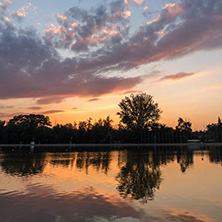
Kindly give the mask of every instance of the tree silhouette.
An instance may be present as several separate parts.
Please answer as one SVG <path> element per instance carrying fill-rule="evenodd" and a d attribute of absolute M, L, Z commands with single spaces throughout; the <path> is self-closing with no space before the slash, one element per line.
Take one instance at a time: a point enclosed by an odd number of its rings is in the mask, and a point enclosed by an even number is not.
<path fill-rule="evenodd" d="M 180 131 L 181 132 L 185 131 L 188 132 L 192 132 L 192 127 L 191 129 L 192 123 L 190 121 L 186 121 L 182 119 L 184 118 L 179 117 L 178 122 L 178 126 L 177 124 L 176 129 Z"/>
<path fill-rule="evenodd" d="M 49 128 L 51 125 L 51 123 L 48 116 L 31 114 L 29 115 L 22 115 L 14 116 L 12 119 L 11 118 L 7 124 L 6 128 L 8 140 L 7 143 L 18 143 L 22 142 L 25 143 L 29 143 L 34 140 L 37 142 L 41 141 L 47 143 L 48 141 L 48 135 L 50 134 L 50 130 Z"/>
<path fill-rule="evenodd" d="M 118 104 L 121 110 L 117 114 L 120 118 L 120 122 L 126 125 L 126 128 L 132 130 L 136 130 L 140 131 L 146 129 L 151 126 L 158 121 L 160 117 L 161 111 L 158 107 L 158 104 L 154 102 L 152 96 L 144 93 L 143 93 L 135 95 L 131 94 L 130 97 L 126 97 Z"/>
<path fill-rule="evenodd" d="M 22 127 L 28 128 L 32 128 L 47 127 L 51 126 L 51 123 L 48 116 L 40 115 L 31 114 L 27 115 L 22 115 L 14 116 L 13 119 L 10 119 L 7 125 L 13 125 L 11 124 L 17 125 L 24 126 Z"/>

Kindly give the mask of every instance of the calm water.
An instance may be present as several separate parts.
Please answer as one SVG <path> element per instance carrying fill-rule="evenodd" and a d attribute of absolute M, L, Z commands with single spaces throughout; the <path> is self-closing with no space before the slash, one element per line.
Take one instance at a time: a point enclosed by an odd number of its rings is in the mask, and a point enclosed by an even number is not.
<path fill-rule="evenodd" d="M 123 150 L 119 151 L 81 152 L 64 150 L 59 152 L 51 150 L 39 152 L 39 148 L 35 148 L 35 151 L 14 149 L 0 151 L 0 222 L 6 222 L 36 222 L 52 222 L 67 222 L 71 221 L 82 222 L 114 222 L 179 221 L 222 221 L 222 146 L 198 151 L 193 151 L 187 148 L 176 148 L 168 147 L 164 148 L 135 149 L 127 151 Z"/>

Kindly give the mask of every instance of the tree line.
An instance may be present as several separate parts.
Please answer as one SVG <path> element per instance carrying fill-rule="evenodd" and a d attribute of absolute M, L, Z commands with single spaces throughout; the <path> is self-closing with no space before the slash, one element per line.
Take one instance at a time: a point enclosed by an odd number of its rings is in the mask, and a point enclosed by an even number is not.
<path fill-rule="evenodd" d="M 76 143 L 184 143 L 191 139 L 197 139 L 203 142 L 222 142 L 222 125 L 221 120 L 218 116 L 218 122 L 216 123 L 208 124 L 206 130 L 198 131 L 193 131 L 191 122 L 179 117 L 177 126 L 175 128 L 169 127 L 164 124 L 158 123 L 162 112 L 157 103 L 154 102 L 152 96 L 143 93 L 135 95 L 131 94 L 129 97 L 125 97 L 119 104 L 120 110 L 117 114 L 120 118 L 120 121 L 117 127 L 113 127 L 113 120 L 108 116 L 104 119 L 93 122 L 92 118 L 72 124 L 58 124 L 53 127 L 48 116 L 32 114 L 15 116 L 6 123 L 6 121 L 0 121 L 0 144 L 29 143 L 33 141 L 36 143 L 71 143 L 69 144 Z"/>

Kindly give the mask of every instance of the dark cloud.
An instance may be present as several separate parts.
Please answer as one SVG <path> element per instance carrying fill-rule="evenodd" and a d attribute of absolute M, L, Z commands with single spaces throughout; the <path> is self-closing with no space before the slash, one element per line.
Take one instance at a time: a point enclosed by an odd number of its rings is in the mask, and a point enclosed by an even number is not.
<path fill-rule="evenodd" d="M 66 99 L 63 97 L 45 97 L 47 98 L 42 98 L 37 100 L 36 103 L 38 104 L 45 105 L 45 104 L 60 103 L 62 102 Z"/>
<path fill-rule="evenodd" d="M 103 64 L 96 58 L 91 61 L 86 58 L 68 58 L 63 61 L 52 44 L 48 39 L 40 38 L 36 31 L 30 28 L 22 29 L 17 29 L 9 24 L 9 25 L 0 24 L 0 99 L 15 98 L 51 97 L 53 98 L 46 98 L 38 101 L 38 104 L 49 103 L 54 97 L 61 96 L 69 97 L 72 96 L 81 96 L 85 97 L 106 94 L 120 90 L 120 91 L 134 86 L 142 81 L 142 77 L 128 78 L 123 78 L 115 77 L 109 78 L 103 75 L 98 75 L 98 72 L 101 72 L 103 68 Z M 54 98 L 52 102 L 56 102 Z"/>
<path fill-rule="evenodd" d="M 0 99 L 15 98 L 40 98 L 45 97 L 46 101 L 50 97 L 70 97 L 74 96 L 85 97 L 97 97 L 101 95 L 118 92 L 127 91 L 143 81 L 145 77 L 108 77 L 107 72 L 116 71 L 123 73 L 128 70 L 136 68 L 141 65 L 157 61 L 178 58 L 187 54 L 198 51 L 222 48 L 222 1 L 214 0 L 182 0 L 179 4 L 170 3 L 163 8 L 157 18 L 144 25 L 139 27 L 135 33 L 129 32 L 128 19 L 130 14 L 124 1 L 115 1 L 108 5 L 110 7 L 98 6 L 88 11 L 76 7 L 72 7 L 62 15 L 57 14 L 58 24 L 48 29 L 45 37 L 41 37 L 33 28 L 18 29 L 8 22 L 0 22 Z M 72 58 L 63 59 L 57 51 L 57 47 L 76 51 Z"/>
<path fill-rule="evenodd" d="M 42 114 L 46 115 L 51 114 L 60 113 L 65 111 L 61 110 L 47 110 L 49 111 L 45 111 L 40 114 Z"/>
<path fill-rule="evenodd" d="M 47 115 L 48 114 L 52 114 L 64 112 L 63 110 L 48 110 L 41 113 L 42 114 Z"/>
<path fill-rule="evenodd" d="M 35 106 L 33 107 L 29 107 L 26 109 L 37 110 L 41 110 L 42 108 L 43 107 Z"/>
<path fill-rule="evenodd" d="M 28 115 L 31 113 L 17 112 L 15 113 L 0 113 L 0 118 L 11 118 L 15 116 L 22 115 Z M 39 112 L 37 113 L 35 112 L 34 114 L 39 114 L 48 115 L 57 113 L 61 113 L 65 111 L 62 110 L 48 110 L 40 113 Z M 31 109 L 34 110 L 41 110 L 39 109 Z"/>
<path fill-rule="evenodd" d="M 159 81 L 172 80 L 178 80 L 183 79 L 194 75 L 197 73 L 188 73 L 180 72 L 182 73 L 178 73 L 162 77 Z"/>
<path fill-rule="evenodd" d="M 93 98 L 86 101 L 91 102 L 92 102 L 100 100 L 99 98 Z"/>

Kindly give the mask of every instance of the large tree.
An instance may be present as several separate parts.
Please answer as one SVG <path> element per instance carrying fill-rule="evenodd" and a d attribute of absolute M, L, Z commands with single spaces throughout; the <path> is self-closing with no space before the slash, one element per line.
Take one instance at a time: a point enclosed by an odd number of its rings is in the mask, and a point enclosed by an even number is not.
<path fill-rule="evenodd" d="M 11 118 L 7 124 L 6 129 L 8 137 L 8 139 L 7 143 L 21 143 L 19 142 L 25 143 L 29 143 L 34 140 L 37 142 L 47 142 L 49 138 L 49 135 L 51 123 L 48 116 L 31 114 L 29 115 L 22 115 L 14 116 L 12 119 Z"/>
<path fill-rule="evenodd" d="M 152 96 L 145 93 L 135 95 L 131 94 L 130 97 L 126 97 L 118 104 L 121 110 L 117 114 L 120 118 L 120 122 L 126 125 L 126 128 L 132 130 L 142 130 L 147 129 L 150 127 L 159 120 L 161 112 L 162 112 L 159 108 L 157 103 L 154 102 Z"/>
<path fill-rule="evenodd" d="M 24 127 L 29 128 L 49 127 L 51 126 L 51 123 L 48 116 L 40 115 L 30 114 L 28 115 L 22 115 L 14 116 L 12 120 L 11 118 L 8 123 L 8 125 L 15 125 Z"/>

